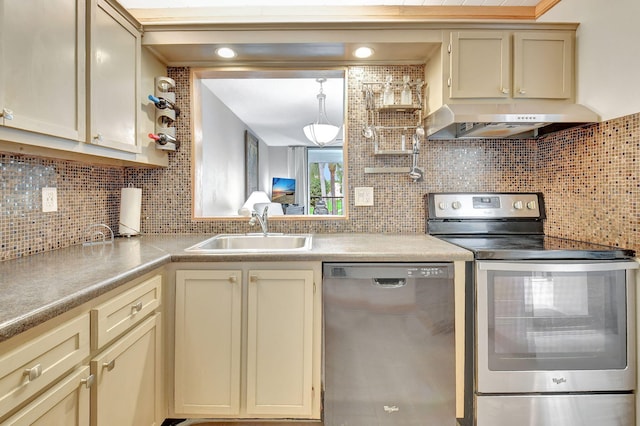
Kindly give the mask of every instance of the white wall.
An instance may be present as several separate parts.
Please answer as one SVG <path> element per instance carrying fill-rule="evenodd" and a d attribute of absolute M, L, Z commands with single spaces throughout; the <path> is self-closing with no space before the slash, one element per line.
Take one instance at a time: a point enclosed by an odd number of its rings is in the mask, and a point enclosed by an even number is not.
<path fill-rule="evenodd" d="M 288 147 L 279 147 L 273 146 L 269 147 L 270 155 L 268 179 L 267 187 L 269 188 L 264 190 L 271 196 L 272 177 L 294 177 L 289 175 L 288 164 Z"/>
<path fill-rule="evenodd" d="M 204 85 L 201 84 L 202 126 L 202 147 L 195 147 L 200 155 L 195 155 L 199 163 L 196 169 L 199 173 L 196 177 L 196 190 L 201 192 L 197 198 L 199 202 L 195 207 L 196 216 L 220 216 L 237 215 L 237 211 L 243 204 L 245 200 L 244 144 L 246 125 Z"/>
<path fill-rule="evenodd" d="M 576 22 L 580 24 L 577 33 L 577 102 L 586 105 L 599 113 L 603 121 L 640 112 L 640 0 L 561 0 L 561 2 L 540 18 L 538 22 Z"/>

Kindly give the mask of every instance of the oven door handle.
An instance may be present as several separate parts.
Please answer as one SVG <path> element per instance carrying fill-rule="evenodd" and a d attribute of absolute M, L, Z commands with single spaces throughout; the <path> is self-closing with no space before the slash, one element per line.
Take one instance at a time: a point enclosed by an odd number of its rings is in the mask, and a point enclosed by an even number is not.
<path fill-rule="evenodd" d="M 565 261 L 541 262 L 524 262 L 520 261 L 506 262 L 484 261 L 476 261 L 477 270 L 521 271 L 530 271 L 537 272 L 541 271 L 556 272 L 590 272 L 619 270 L 638 269 L 640 265 L 637 261 L 609 261 L 575 262 L 569 260 Z"/>

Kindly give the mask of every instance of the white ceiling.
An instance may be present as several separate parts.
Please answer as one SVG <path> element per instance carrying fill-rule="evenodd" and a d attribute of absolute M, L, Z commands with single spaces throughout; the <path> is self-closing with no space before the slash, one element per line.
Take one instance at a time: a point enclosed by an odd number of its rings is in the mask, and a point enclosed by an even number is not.
<path fill-rule="evenodd" d="M 130 9 L 173 8 L 204 7 L 232 7 L 255 6 L 536 6 L 540 0 L 118 0 L 124 7 Z"/>
<path fill-rule="evenodd" d="M 305 138 L 302 128 L 316 120 L 318 113 L 318 102 L 316 97 L 319 91 L 320 85 L 314 78 L 249 78 L 235 79 L 222 78 L 203 80 L 203 84 L 215 95 L 261 139 L 269 146 L 313 145 Z M 326 96 L 326 110 L 329 121 L 335 125 L 342 125 L 344 113 L 344 80 L 340 78 L 328 78 L 322 89 Z M 342 135 L 335 145 L 341 145 Z"/>

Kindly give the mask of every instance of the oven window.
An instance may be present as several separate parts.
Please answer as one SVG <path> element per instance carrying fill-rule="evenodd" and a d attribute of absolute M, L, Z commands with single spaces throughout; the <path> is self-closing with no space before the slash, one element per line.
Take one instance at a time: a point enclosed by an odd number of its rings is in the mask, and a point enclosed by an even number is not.
<path fill-rule="evenodd" d="M 572 272 L 534 272 L 488 271 L 488 358 L 490 370 L 499 371 L 568 370 L 622 369 L 626 367 L 626 271 Z"/>

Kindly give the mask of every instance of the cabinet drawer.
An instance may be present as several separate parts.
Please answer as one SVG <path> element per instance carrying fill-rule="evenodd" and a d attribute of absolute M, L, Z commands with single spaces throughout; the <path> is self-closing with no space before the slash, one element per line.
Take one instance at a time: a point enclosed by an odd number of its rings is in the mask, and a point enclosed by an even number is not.
<path fill-rule="evenodd" d="M 39 397 L 2 423 L 3 426 L 46 425 L 89 426 L 89 388 L 91 381 L 88 365 L 77 369 Z"/>
<path fill-rule="evenodd" d="M 89 336 L 90 324 L 88 315 L 82 315 L 0 356 L 0 417 L 24 402 L 58 379 L 89 356 Z"/>
<path fill-rule="evenodd" d="M 97 349 L 102 347 L 143 320 L 147 315 L 151 313 L 160 305 L 162 276 L 156 275 L 133 288 L 91 310 L 91 318 L 93 331 L 92 338 L 92 348 Z"/>

